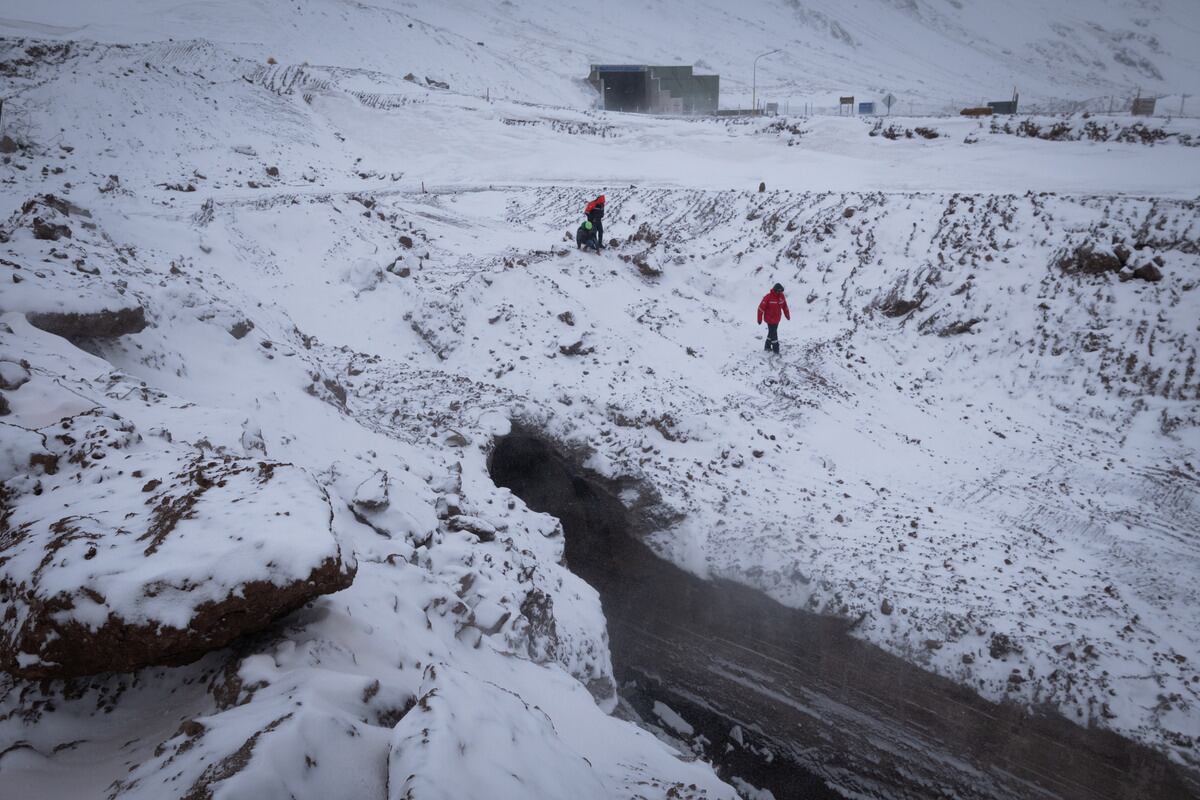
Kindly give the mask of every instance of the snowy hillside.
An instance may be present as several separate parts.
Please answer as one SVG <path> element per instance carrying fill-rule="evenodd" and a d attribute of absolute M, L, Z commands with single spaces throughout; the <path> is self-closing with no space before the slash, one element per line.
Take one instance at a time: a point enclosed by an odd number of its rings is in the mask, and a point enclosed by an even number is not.
<path fill-rule="evenodd" d="M 722 75 L 722 105 L 732 108 L 750 106 L 753 57 L 779 47 L 782 52 L 758 64 L 759 96 L 779 103 L 834 105 L 839 94 L 877 101 L 890 90 L 899 100 L 898 110 L 934 111 L 1008 98 L 1016 85 L 1030 107 L 1066 111 L 1092 99 L 1096 108 L 1107 108 L 1110 95 L 1126 103 L 1139 87 L 1144 95 L 1165 95 L 1173 111 L 1181 93 L 1200 91 L 1200 65 L 1194 55 L 1200 36 L 1200 9 L 1190 0 L 1023 0 L 1001 3 L 973 0 L 767 0 L 733 5 L 715 0 L 503 2 L 480 0 L 367 4 L 328 0 L 216 0 L 174 5 L 153 0 L 121 0 L 96 5 L 70 0 L 15 3 L 0 4 L 0 32 L 7 36 L 123 43 L 204 40 L 221 44 L 236 55 L 261 63 L 271 56 L 284 65 L 306 64 L 439 80 L 464 93 L 570 106 L 591 102 L 583 81 L 590 63 L 689 64 Z"/>
<path fill-rule="evenodd" d="M 396 8 L 329 1 L 172 4 L 126 1 L 102 5 L 56 2 L 0 9 L 0 66 L 13 145 L 0 170 L 0 773 L 0 797 L 706 797 L 754 796 L 737 774 L 725 781 L 619 698 L 599 596 L 563 564 L 563 528 L 490 479 L 492 440 L 520 422 L 585 458 L 590 470 L 641 486 L 621 499 L 665 521 L 650 539 L 657 552 L 698 575 L 753 585 L 786 604 L 851 621 L 854 635 L 993 699 L 1040 707 L 1150 745 L 1193 774 L 1200 766 L 1200 375 L 1200 122 L 1097 115 L 981 121 L 956 118 L 671 120 L 597 113 L 578 81 L 589 61 L 689 60 L 699 52 L 734 93 L 759 42 L 782 30 L 805 48 L 762 72 L 809 94 L 875 88 L 888 73 L 928 82 L 928 98 L 947 102 L 988 81 L 1051 101 L 1098 96 L 1135 80 L 1169 93 L 1196 85 L 1194 4 L 1059 3 L 1022 14 L 974 3 L 749 4 L 735 14 L 720 4 L 407 4 Z M 753 309 L 773 282 L 784 283 L 792 310 L 778 359 L 764 355 Z M 601 190 L 609 196 L 606 253 L 582 254 L 570 239 L 584 203 Z M 688 724 L 667 708 L 657 718 L 678 734 Z M 1126 56 L 1099 64 L 1097 41 Z"/>

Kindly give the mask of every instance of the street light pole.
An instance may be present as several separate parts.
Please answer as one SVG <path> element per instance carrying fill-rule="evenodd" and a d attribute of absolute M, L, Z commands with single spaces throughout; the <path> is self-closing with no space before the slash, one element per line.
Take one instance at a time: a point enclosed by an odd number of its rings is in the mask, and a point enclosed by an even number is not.
<path fill-rule="evenodd" d="M 752 107 L 751 114 L 755 116 L 757 112 L 756 91 L 756 72 L 758 59 L 780 52 L 780 49 L 776 49 L 756 56 L 753 62 L 752 91 Z"/>

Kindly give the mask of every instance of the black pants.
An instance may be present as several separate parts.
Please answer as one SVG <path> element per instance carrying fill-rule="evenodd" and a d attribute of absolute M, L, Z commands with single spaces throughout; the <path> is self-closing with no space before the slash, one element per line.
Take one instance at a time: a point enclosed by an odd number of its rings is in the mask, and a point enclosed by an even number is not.
<path fill-rule="evenodd" d="M 603 235 L 603 228 L 602 219 L 598 219 L 593 221 L 596 237 L 597 249 L 603 249 L 605 245 Z"/>
<path fill-rule="evenodd" d="M 778 328 L 778 324 L 768 324 L 768 331 L 764 346 L 764 350 L 779 353 Z"/>

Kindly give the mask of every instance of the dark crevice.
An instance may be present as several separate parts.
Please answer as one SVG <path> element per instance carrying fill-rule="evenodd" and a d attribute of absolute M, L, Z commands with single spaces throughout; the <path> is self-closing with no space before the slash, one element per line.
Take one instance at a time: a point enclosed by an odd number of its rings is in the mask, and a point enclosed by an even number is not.
<path fill-rule="evenodd" d="M 629 509 L 617 498 L 629 484 L 601 477 L 581 467 L 583 458 L 531 431 L 518 428 L 496 442 L 490 465 L 493 481 L 510 489 L 532 509 L 557 516 L 564 528 L 567 566 L 599 591 L 607 621 L 615 670 L 626 700 L 646 717 L 657 699 L 676 710 L 697 730 L 693 742 L 726 780 L 736 775 L 779 798 L 835 798 L 841 795 L 887 798 L 1073 798 L 1103 800 L 1199 797 L 1200 780 L 1156 752 L 1106 731 L 1079 727 L 1058 714 L 987 701 L 968 689 L 851 637 L 848 622 L 782 606 L 759 592 L 727 581 L 702 580 L 657 557 L 640 538 L 670 521 L 656 516 L 653 492 L 636 486 L 642 501 Z"/>
<path fill-rule="evenodd" d="M 726 780 L 735 775 L 758 787 L 770 789 L 779 800 L 788 798 L 837 799 L 844 797 L 755 729 L 751 720 L 742 721 L 742 744 L 730 738 L 730 732 L 739 722 L 676 688 L 659 674 L 660 654 L 643 647 L 634 636 L 627 636 L 632 621 L 645 616 L 643 603 L 656 603 L 656 615 L 679 619 L 703 618 L 718 629 L 770 623 L 770 618 L 753 610 L 765 597 L 735 584 L 722 584 L 723 596 L 713 596 L 713 586 L 660 559 L 630 531 L 637 526 L 651 528 L 664 521 L 655 517 L 650 503 L 635 516 L 615 497 L 625 485 L 589 474 L 571 465 L 580 459 L 565 457 L 537 435 L 516 432 L 497 441 L 491 463 L 491 474 L 497 485 L 508 487 L 532 509 L 554 514 L 564 526 L 566 566 L 599 591 L 609 630 L 615 672 L 624 698 L 647 720 L 653 720 L 652 705 L 657 699 L 681 714 L 707 742 L 703 754 Z M 824 621 L 839 630 L 845 627 L 842 622 Z"/>

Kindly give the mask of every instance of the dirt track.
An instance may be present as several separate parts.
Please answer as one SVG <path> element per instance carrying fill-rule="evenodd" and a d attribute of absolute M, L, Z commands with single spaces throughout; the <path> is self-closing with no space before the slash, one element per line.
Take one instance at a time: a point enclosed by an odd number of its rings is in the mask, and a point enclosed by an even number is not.
<path fill-rule="evenodd" d="M 1158 754 L 1109 732 L 1083 728 L 1053 713 L 1031 714 L 1019 707 L 992 703 L 963 688 L 849 636 L 843 621 L 786 608 L 755 591 L 727 582 L 703 581 L 657 558 L 636 536 L 645 523 L 623 508 L 611 488 L 535 437 L 519 432 L 498 441 L 491 469 L 497 484 L 509 487 L 532 508 L 558 516 L 566 532 L 568 566 L 600 591 L 609 627 L 614 662 L 621 677 L 637 679 L 640 690 L 675 707 L 711 740 L 710 753 L 725 769 L 771 790 L 779 798 L 833 796 L 828 786 L 846 795 L 887 798 L 1061 798 L 1073 800 L 1144 800 L 1200 797 L 1200 778 L 1186 773 Z M 743 747 L 727 737 L 733 725 L 741 726 L 758 746 Z M 755 768 L 747 759 L 750 748 L 773 754 Z"/>

